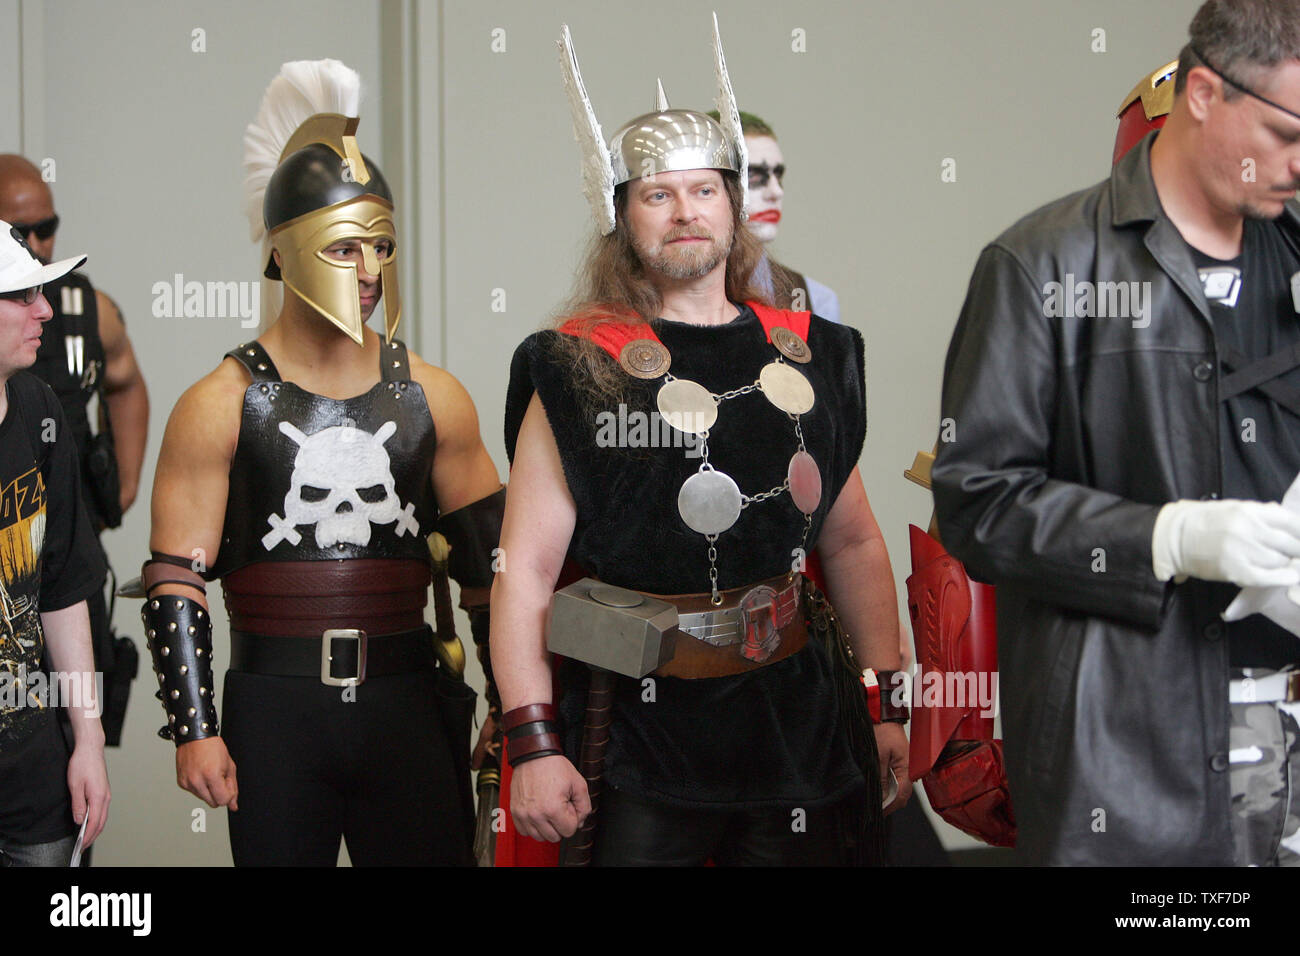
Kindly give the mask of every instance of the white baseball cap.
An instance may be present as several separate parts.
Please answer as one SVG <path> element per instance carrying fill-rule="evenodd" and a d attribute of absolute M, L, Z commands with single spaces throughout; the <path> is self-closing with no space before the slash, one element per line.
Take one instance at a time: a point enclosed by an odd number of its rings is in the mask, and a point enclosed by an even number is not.
<path fill-rule="evenodd" d="M 19 231 L 8 222 L 0 220 L 0 293 L 18 291 L 51 282 L 81 266 L 87 260 L 85 255 L 76 256 L 47 265 L 42 264 L 32 251 Z"/>

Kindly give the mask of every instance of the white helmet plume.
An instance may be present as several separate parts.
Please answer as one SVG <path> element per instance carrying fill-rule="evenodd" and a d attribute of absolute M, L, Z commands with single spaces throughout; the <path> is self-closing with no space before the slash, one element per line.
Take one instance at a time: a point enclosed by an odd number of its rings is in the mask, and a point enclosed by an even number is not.
<path fill-rule="evenodd" d="M 350 117 L 358 117 L 362 83 L 358 73 L 336 59 L 291 61 L 284 64 L 265 92 L 256 118 L 246 129 L 244 137 L 244 181 L 245 211 L 249 219 L 251 239 L 259 242 L 265 237 L 263 202 L 267 184 L 281 161 L 281 152 L 300 125 L 316 113 L 335 113 Z"/>

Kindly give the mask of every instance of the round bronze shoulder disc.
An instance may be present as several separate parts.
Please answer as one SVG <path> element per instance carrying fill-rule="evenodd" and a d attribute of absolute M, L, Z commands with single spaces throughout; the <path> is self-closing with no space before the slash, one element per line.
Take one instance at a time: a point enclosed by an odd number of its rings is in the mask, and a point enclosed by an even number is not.
<path fill-rule="evenodd" d="M 660 377 L 668 371 L 671 363 L 670 354 L 662 343 L 649 339 L 636 339 L 624 346 L 620 353 L 619 361 L 624 370 L 634 377 L 647 380 Z"/>
<path fill-rule="evenodd" d="M 805 341 L 792 331 L 782 326 L 777 326 L 772 329 L 771 335 L 772 343 L 784 356 L 793 361 L 801 363 L 806 363 L 810 361 L 812 356 L 811 351 Z"/>

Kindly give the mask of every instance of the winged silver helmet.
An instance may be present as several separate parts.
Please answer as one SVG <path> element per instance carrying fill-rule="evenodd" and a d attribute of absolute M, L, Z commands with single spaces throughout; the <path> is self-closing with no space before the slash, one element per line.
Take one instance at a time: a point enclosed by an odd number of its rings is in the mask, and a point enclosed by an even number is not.
<path fill-rule="evenodd" d="M 738 109 L 725 63 L 716 14 L 713 18 L 713 44 L 717 90 L 715 104 L 722 122 L 717 122 L 703 112 L 670 108 L 661 81 L 658 85 L 655 110 L 637 117 L 618 129 L 607 145 L 584 85 L 568 27 L 564 24 L 559 44 L 564 85 L 570 103 L 574 134 L 581 148 L 583 189 L 603 235 L 615 230 L 614 187 L 638 177 L 646 177 L 662 172 L 698 169 L 721 169 L 737 172 L 742 191 L 742 219 L 748 215 L 748 157 Z"/>

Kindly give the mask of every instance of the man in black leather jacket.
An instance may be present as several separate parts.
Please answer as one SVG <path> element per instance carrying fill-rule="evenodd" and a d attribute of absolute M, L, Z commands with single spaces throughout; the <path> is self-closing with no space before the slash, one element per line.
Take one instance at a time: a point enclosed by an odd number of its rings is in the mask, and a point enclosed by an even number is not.
<path fill-rule="evenodd" d="M 1284 673 L 1300 659 L 1300 644 L 1258 615 L 1230 625 L 1219 618 L 1239 586 L 1286 586 L 1299 597 L 1300 518 L 1276 504 L 1300 468 L 1300 358 L 1279 361 L 1277 352 L 1300 355 L 1300 292 L 1294 301 L 1286 281 L 1300 263 L 1300 5 L 1296 0 L 1209 0 L 1197 14 L 1179 64 L 1175 105 L 1167 124 L 1119 161 L 1108 181 L 1044 207 L 1017 223 L 981 253 L 946 361 L 938 455 L 932 474 L 941 538 L 976 578 L 997 584 L 1001 700 L 1010 786 L 1025 862 L 1069 864 L 1222 864 L 1278 861 L 1277 834 L 1296 823 L 1289 793 L 1237 794 L 1237 712 L 1228 705 L 1234 666 Z M 1295 721 L 1286 715 L 1287 690 L 1271 708 L 1283 780 L 1296 749 Z M 1254 800 L 1275 832 L 1273 850 L 1250 849 L 1261 821 L 1247 819 Z"/>

